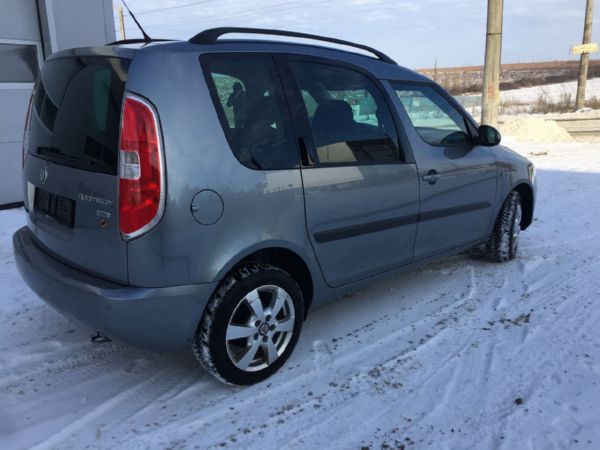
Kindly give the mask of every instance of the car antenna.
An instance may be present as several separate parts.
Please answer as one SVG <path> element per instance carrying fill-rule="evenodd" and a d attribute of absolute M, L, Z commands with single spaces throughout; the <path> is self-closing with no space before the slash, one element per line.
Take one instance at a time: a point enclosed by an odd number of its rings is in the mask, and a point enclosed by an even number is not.
<path fill-rule="evenodd" d="M 147 34 L 130 9 L 127 5 L 125 1 L 126 0 L 121 0 L 123 4 L 132 18 L 135 23 L 140 30 L 144 38 L 145 43 L 146 42 L 152 42 L 152 38 Z"/>

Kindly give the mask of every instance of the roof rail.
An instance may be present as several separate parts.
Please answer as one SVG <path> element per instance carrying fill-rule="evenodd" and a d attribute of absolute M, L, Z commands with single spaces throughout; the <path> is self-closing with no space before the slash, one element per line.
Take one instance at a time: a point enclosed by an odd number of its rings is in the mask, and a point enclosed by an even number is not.
<path fill-rule="evenodd" d="M 294 37 L 322 41 L 361 49 L 373 54 L 382 61 L 390 64 L 397 65 L 397 63 L 385 54 L 371 47 L 339 39 L 298 32 L 270 29 L 251 28 L 239 27 L 220 27 L 205 30 L 192 37 L 189 42 L 195 44 L 215 44 L 220 36 L 227 34 L 235 33 L 248 34 L 255 34 Z"/>

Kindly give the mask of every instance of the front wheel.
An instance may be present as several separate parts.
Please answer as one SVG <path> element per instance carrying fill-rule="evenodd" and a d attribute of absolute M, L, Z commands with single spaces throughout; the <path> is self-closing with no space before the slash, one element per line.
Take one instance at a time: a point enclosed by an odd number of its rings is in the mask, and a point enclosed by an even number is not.
<path fill-rule="evenodd" d="M 518 250 L 519 238 L 521 228 L 522 212 L 521 198 L 519 192 L 513 191 L 508 195 L 496 220 L 493 232 L 486 244 L 486 255 L 491 261 L 503 262 L 511 260 L 515 258 Z"/>
<path fill-rule="evenodd" d="M 259 263 L 252 263 L 236 269 L 224 279 L 209 302 L 194 339 L 193 348 L 197 358 L 206 370 L 224 382 L 237 385 L 248 385 L 262 381 L 277 371 L 285 362 L 293 350 L 299 337 L 304 314 L 302 293 L 297 283 L 287 272 L 270 265 Z"/>

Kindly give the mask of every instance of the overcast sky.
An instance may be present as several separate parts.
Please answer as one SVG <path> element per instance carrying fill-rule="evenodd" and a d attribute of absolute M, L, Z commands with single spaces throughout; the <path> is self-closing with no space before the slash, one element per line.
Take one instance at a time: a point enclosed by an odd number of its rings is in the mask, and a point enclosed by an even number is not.
<path fill-rule="evenodd" d="M 345 39 L 373 46 L 387 53 L 402 65 L 414 68 L 432 67 L 436 59 L 439 67 L 483 64 L 487 0 L 237 0 L 127 0 L 128 4 L 151 37 L 186 39 L 203 29 L 221 26 L 240 26 L 277 28 L 318 34 Z M 575 58 L 569 54 L 571 45 L 581 43 L 586 0 L 505 0 L 503 51 L 503 62 L 525 62 Z M 595 5 L 593 42 L 600 40 L 600 5 Z M 126 32 L 128 38 L 141 36 L 131 19 L 126 17 Z"/>

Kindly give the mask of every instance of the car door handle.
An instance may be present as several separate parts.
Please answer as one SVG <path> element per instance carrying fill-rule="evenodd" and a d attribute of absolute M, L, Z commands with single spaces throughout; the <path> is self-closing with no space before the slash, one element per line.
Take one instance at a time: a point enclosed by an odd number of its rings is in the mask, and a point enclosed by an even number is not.
<path fill-rule="evenodd" d="M 438 172 L 434 170 L 430 170 L 426 175 L 423 175 L 422 179 L 430 184 L 434 184 L 442 177 Z"/>

